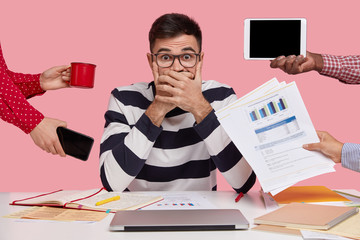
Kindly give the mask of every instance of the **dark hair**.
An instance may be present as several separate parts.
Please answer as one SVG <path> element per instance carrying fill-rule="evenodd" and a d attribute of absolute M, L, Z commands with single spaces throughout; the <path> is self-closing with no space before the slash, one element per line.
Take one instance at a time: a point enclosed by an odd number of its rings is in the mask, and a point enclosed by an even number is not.
<path fill-rule="evenodd" d="M 196 39 L 199 46 L 201 52 L 202 40 L 202 35 L 201 30 L 197 22 L 192 19 L 186 15 L 177 13 L 173 13 L 169 14 L 165 14 L 156 19 L 151 28 L 149 32 L 150 52 L 154 46 L 156 39 L 169 38 L 176 37 L 182 34 L 193 35 Z"/>

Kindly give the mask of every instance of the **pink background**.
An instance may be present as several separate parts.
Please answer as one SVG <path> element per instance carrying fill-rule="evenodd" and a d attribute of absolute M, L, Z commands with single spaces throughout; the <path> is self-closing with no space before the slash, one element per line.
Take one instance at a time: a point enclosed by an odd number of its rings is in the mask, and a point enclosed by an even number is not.
<path fill-rule="evenodd" d="M 100 187 L 98 164 L 99 146 L 104 124 L 103 116 L 106 110 L 110 92 L 115 87 L 141 81 L 151 82 L 152 75 L 147 63 L 146 54 L 149 50 L 147 35 L 153 21 L 162 14 L 172 12 L 184 13 L 195 18 L 201 26 L 203 33 L 203 49 L 205 53 L 203 72 L 203 79 L 207 80 L 214 79 L 232 86 L 240 97 L 273 77 L 277 77 L 281 81 L 296 81 L 315 127 L 320 130 L 326 130 L 342 141 L 360 143 L 358 120 L 360 114 L 356 102 L 359 102 L 359 86 L 351 86 L 340 83 L 336 80 L 313 73 L 291 76 L 269 67 L 269 61 L 244 61 L 243 56 L 243 22 L 246 17 L 306 17 L 308 24 L 307 48 L 312 52 L 350 55 L 359 53 L 360 42 L 358 13 L 360 2 L 356 0 L 330 1 L 320 0 L 286 1 L 233 1 L 229 0 L 215 1 L 163 1 L 120 1 L 116 0 L 96 1 L 85 1 L 65 0 L 59 1 L 37 0 L 2 0 L 0 17 L 1 43 L 8 66 L 11 70 L 26 73 L 38 73 L 54 65 L 68 64 L 73 61 L 91 62 L 97 65 L 94 89 L 87 90 L 75 88 L 49 92 L 42 96 L 31 99 L 31 103 L 46 116 L 67 121 L 69 128 L 82 132 L 95 138 L 95 143 L 88 161 L 84 162 L 70 157 L 62 158 L 47 153 L 35 146 L 30 137 L 8 123 L 0 122 L 1 169 L 0 174 L 0 191 L 45 191 L 57 189 L 84 189 Z M 322 175 L 299 183 L 301 185 L 324 185 L 331 188 L 354 188 L 359 190 L 360 174 L 337 166 L 335 173 Z M 219 189 L 224 190 L 230 189 L 228 184 L 219 176 Z M 259 189 L 258 182 L 255 189 Z"/>

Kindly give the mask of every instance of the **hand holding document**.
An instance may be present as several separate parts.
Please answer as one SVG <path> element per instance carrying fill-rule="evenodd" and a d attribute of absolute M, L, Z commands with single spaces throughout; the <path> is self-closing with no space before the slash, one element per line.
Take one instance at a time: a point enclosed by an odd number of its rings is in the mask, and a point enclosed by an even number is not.
<path fill-rule="evenodd" d="M 295 82 L 288 84 L 283 82 L 279 83 L 275 77 L 267 82 L 226 107 L 217 111 L 216 114 L 221 124 L 233 142 L 243 155 L 255 172 L 258 178 L 264 192 L 270 192 L 274 195 L 300 181 L 322 174 L 334 171 L 334 162 L 317 152 L 311 152 L 301 148 L 304 143 L 319 142 L 318 137 L 302 99 Z"/>

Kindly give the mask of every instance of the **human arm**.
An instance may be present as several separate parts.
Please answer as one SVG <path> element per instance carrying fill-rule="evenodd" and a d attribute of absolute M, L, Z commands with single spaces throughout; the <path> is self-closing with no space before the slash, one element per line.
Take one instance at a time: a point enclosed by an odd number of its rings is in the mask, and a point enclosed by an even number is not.
<path fill-rule="evenodd" d="M 29 133 L 35 144 L 44 150 L 64 157 L 65 155 L 56 133 L 57 126 L 67 126 L 64 122 L 57 120 L 46 118 L 29 103 L 18 88 L 9 78 L 6 74 L 2 74 L 0 85 L 0 115 L 3 120 L 13 124 L 18 127 L 27 134 Z"/>
<path fill-rule="evenodd" d="M 60 127 L 65 127 L 67 126 L 66 122 L 60 121 L 62 120 L 53 119 L 45 117 L 30 133 L 30 135 L 33 140 L 35 144 L 43 150 L 54 155 L 58 154 L 62 157 L 65 157 L 66 155 L 60 143 L 57 133 L 57 128 Z"/>
<path fill-rule="evenodd" d="M 164 119 L 166 114 L 177 106 L 173 104 L 160 101 L 159 101 L 156 96 L 154 100 L 147 109 L 145 113 L 147 117 L 151 120 L 153 124 L 159 127 Z M 158 88 L 156 87 L 158 82 L 159 76 L 159 71 L 158 66 L 155 61 L 153 62 L 152 63 L 152 74 L 153 72 L 154 81 L 156 89 L 156 95 L 165 96 L 170 96 L 170 94 L 162 91 Z"/>
<path fill-rule="evenodd" d="M 153 124 L 149 117 L 145 114 L 146 106 L 150 104 L 146 98 L 139 100 L 137 92 L 131 91 L 114 89 L 110 98 L 108 109 L 105 115 L 106 122 L 104 132 L 101 140 L 100 151 L 100 176 L 104 187 L 110 191 L 124 191 L 138 174 L 144 165 L 148 157 L 156 139 L 163 129 Z M 126 100 L 131 102 L 125 105 Z"/>
<path fill-rule="evenodd" d="M 253 185 L 255 183 L 256 177 L 250 166 L 228 136 L 215 115 L 213 110 L 203 121 L 193 127 L 200 137 L 204 142 L 213 162 L 231 186 L 238 192 L 246 193 Z M 207 81 L 204 86 L 203 93 L 205 97 L 211 104 L 214 110 L 218 110 L 228 105 L 237 99 L 233 89 L 223 84 L 221 84 L 215 81 Z"/>
<path fill-rule="evenodd" d="M 320 74 L 335 78 L 342 82 L 350 84 L 360 84 L 360 55 L 344 56 L 335 56 L 326 54 L 322 54 L 324 65 L 322 70 Z"/>
<path fill-rule="evenodd" d="M 236 147 L 220 124 L 213 110 L 201 123 L 197 124 L 194 128 L 200 137 L 204 142 L 213 162 L 229 184 L 231 185 L 236 192 L 241 193 L 239 192 L 245 193 L 249 191 L 256 181 L 256 176 L 252 169 L 240 152 Z"/>
<path fill-rule="evenodd" d="M 286 57 L 284 56 L 280 56 L 276 58 L 270 62 L 270 67 L 273 68 L 278 68 L 285 72 L 285 73 L 292 74 L 297 74 L 312 71 L 316 71 L 320 73 L 322 70 L 324 64 L 323 59 L 321 54 L 311 53 L 312 52 L 307 52 L 306 58 L 302 55 L 294 56 L 296 55 L 291 55 Z"/>
<path fill-rule="evenodd" d="M 359 172 L 360 172 L 360 144 L 348 143 L 344 143 L 342 150 L 341 157 L 341 163 L 343 167 Z"/>
<path fill-rule="evenodd" d="M 319 138 L 320 142 L 316 143 L 311 143 L 303 145 L 303 148 L 307 150 L 314 151 L 318 151 L 322 153 L 326 156 L 328 157 L 336 163 L 340 163 L 341 161 L 341 150 L 342 152 L 343 143 L 339 141 L 332 136 L 327 132 L 321 131 L 317 131 L 317 134 Z"/>
<path fill-rule="evenodd" d="M 316 71 L 323 75 L 338 79 L 340 81 L 350 84 L 360 84 L 360 55 L 346 56 L 337 56 L 325 54 L 319 54 L 308 52 L 306 57 L 301 55 L 297 56 L 292 55 L 287 57 L 283 56 L 280 56 L 275 59 L 271 61 L 270 66 L 273 68 L 279 68 L 286 73 L 291 74 L 297 74 L 312 71 Z"/>
<path fill-rule="evenodd" d="M 57 66 L 51 68 L 46 70 L 40 74 L 29 74 L 17 73 L 9 70 L 7 66 L 2 52 L 1 45 L 0 46 L 0 66 L 1 70 L 0 73 L 7 76 L 19 89 L 26 98 L 29 98 L 34 96 L 43 94 L 46 90 L 53 90 L 61 88 L 68 87 L 70 78 L 71 71 L 69 65 Z"/>
<path fill-rule="evenodd" d="M 318 136 L 321 142 L 317 143 L 305 144 L 303 147 L 308 150 L 314 151 L 318 151 L 322 153 L 328 157 L 336 163 L 340 163 L 341 161 L 342 166 L 356 171 L 360 172 L 360 144 L 346 143 L 345 144 L 339 141 L 332 136 L 328 133 L 323 131 L 317 131 Z"/>
<path fill-rule="evenodd" d="M 44 118 L 43 114 L 42 114 L 37 110 L 27 101 L 25 97 L 19 89 L 13 82 L 11 78 L 7 75 L 3 69 L 0 69 L 0 109 L 1 119 L 14 125 L 18 127 L 27 134 L 31 132 Z"/>
<path fill-rule="evenodd" d="M 18 87 L 22 92 L 26 98 L 29 98 L 43 93 L 48 90 L 54 90 L 62 88 L 69 87 L 70 74 L 71 74 L 70 66 L 66 65 L 56 66 L 46 70 L 40 74 L 28 74 L 16 73 L 11 71 L 7 69 L 7 73 L 13 81 Z"/>

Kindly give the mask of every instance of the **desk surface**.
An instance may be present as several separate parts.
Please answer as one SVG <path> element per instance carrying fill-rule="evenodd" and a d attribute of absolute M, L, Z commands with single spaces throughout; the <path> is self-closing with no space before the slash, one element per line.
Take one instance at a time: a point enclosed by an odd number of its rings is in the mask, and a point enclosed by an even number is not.
<path fill-rule="evenodd" d="M 106 218 L 99 222 L 92 223 L 70 222 L 64 222 L 12 219 L 1 217 L 21 210 L 27 207 L 19 206 L 10 206 L 9 203 L 17 199 L 33 196 L 38 193 L 2 192 L 0 195 L 0 240 L 7 240 L 31 239 L 42 240 L 63 240 L 82 239 L 86 240 L 99 239 L 103 240 L 114 239 L 169 240 L 200 239 L 213 240 L 249 239 L 283 240 L 302 239 L 301 236 L 282 234 L 251 230 L 223 231 L 200 231 L 178 232 L 111 232 L 108 230 L 110 222 L 114 214 L 110 214 Z M 249 222 L 251 227 L 253 227 L 253 219 L 266 213 L 263 201 L 259 192 L 251 191 L 247 194 L 236 204 L 234 200 L 236 196 L 236 192 L 227 192 L 223 191 L 213 192 L 205 192 L 198 192 L 205 197 L 215 205 L 220 208 L 235 208 L 240 209 Z M 154 192 L 160 195 L 162 192 Z"/>

